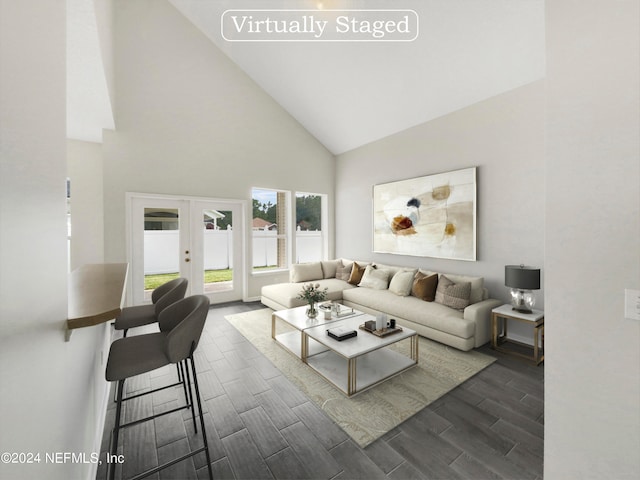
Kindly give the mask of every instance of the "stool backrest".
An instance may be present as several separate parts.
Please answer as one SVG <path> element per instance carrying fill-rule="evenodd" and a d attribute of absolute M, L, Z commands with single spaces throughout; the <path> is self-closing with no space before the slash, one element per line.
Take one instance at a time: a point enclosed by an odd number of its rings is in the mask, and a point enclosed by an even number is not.
<path fill-rule="evenodd" d="M 167 332 L 166 353 L 171 362 L 175 363 L 188 358 L 197 346 L 205 324 L 210 304 L 209 298 L 203 295 L 194 295 L 175 302 L 160 312 L 158 321 L 161 332 Z"/>
<path fill-rule="evenodd" d="M 184 278 L 177 278 L 166 283 L 155 289 L 152 295 L 152 301 L 155 305 L 155 311 L 157 317 L 160 312 L 173 303 L 184 298 L 185 296 L 188 283 L 188 280 Z M 154 301 L 153 296 L 155 293 L 162 289 L 161 296 Z"/>

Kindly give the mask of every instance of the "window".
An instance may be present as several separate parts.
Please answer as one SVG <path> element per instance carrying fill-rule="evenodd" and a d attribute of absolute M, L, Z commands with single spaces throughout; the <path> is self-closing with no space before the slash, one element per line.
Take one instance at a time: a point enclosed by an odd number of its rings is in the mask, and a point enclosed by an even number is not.
<path fill-rule="evenodd" d="M 289 250 L 288 239 L 290 234 L 288 230 L 289 219 L 291 219 L 289 203 L 290 193 L 285 191 L 253 188 L 252 193 L 253 212 L 252 217 L 253 263 L 253 272 L 264 270 L 285 269 L 289 267 Z"/>
<path fill-rule="evenodd" d="M 296 193 L 296 208 L 295 257 L 297 263 L 311 262 L 323 260 L 327 258 L 326 228 L 323 228 L 323 223 L 325 219 L 324 211 L 326 210 L 326 195 L 307 193 Z"/>

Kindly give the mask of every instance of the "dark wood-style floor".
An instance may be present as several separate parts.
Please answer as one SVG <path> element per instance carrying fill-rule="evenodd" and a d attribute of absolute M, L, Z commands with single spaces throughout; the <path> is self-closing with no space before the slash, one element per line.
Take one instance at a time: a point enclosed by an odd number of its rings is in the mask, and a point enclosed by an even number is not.
<path fill-rule="evenodd" d="M 498 359 L 494 364 L 424 409 L 364 449 L 359 448 L 346 434 L 225 320 L 223 316 L 264 307 L 259 303 L 234 303 L 212 307 L 196 358 L 214 475 L 216 479 L 536 479 L 543 476 L 544 388 L 544 366 L 535 367 L 515 358 L 500 354 L 485 346 L 479 350 Z M 116 469 L 117 477 L 127 479 L 140 472 L 177 457 L 201 445 L 201 437 L 194 434 L 193 422 L 186 411 L 171 414 L 124 430 L 120 451 L 126 461 Z M 176 387 L 125 402 L 124 421 L 175 408 L 184 398 L 182 390 Z M 148 478 L 163 479 L 207 478 L 205 458 L 200 454 Z M 128 380 L 127 393 L 155 388 L 176 379 L 175 368 L 167 368 Z M 101 455 L 104 460 L 115 415 L 114 403 L 108 409 Z M 106 475 L 106 464 L 103 460 L 96 479 L 103 480 Z"/>

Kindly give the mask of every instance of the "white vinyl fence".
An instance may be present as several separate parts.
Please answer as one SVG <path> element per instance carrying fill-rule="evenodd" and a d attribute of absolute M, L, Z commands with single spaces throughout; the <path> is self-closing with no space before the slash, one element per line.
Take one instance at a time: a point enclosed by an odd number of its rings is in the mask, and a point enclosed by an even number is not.
<path fill-rule="evenodd" d="M 178 272 L 180 259 L 179 238 L 179 230 L 167 230 L 163 231 L 147 230 L 144 234 L 144 275 Z M 233 230 L 227 230 L 204 230 L 204 270 L 210 270 L 233 269 Z M 252 231 L 252 249 L 253 267 L 259 267 L 277 265 L 277 231 Z M 296 263 L 303 262 L 319 261 L 322 256 L 322 234 L 318 231 L 296 231 Z"/>

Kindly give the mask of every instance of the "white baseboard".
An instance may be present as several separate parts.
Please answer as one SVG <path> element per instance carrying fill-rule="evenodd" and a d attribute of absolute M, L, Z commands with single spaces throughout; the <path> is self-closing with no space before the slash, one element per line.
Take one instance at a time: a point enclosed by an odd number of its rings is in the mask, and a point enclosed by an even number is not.
<path fill-rule="evenodd" d="M 111 397 L 110 392 L 111 383 L 104 380 L 104 388 L 101 402 L 100 403 L 99 410 L 100 414 L 97 419 L 96 430 L 92 452 L 96 452 L 101 453 L 102 439 L 105 426 L 108 405 Z M 94 480 L 97 474 L 98 464 L 93 462 L 90 467 L 88 480 Z"/>
<path fill-rule="evenodd" d="M 111 382 L 107 382 L 104 376 L 108 354 L 110 348 L 112 337 L 112 328 L 109 322 L 104 324 L 103 329 L 103 340 L 101 352 L 96 352 L 96 368 L 100 375 L 95 381 L 101 383 L 95 387 L 96 391 L 96 415 L 95 434 L 92 452 L 97 452 L 100 456 L 104 430 L 106 421 L 107 411 L 109 405 L 111 389 Z M 89 471 L 89 476 L 88 480 L 95 480 L 98 468 L 98 463 L 91 463 Z"/>

